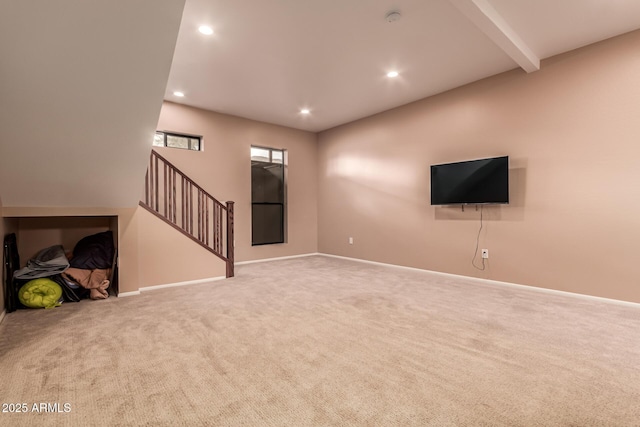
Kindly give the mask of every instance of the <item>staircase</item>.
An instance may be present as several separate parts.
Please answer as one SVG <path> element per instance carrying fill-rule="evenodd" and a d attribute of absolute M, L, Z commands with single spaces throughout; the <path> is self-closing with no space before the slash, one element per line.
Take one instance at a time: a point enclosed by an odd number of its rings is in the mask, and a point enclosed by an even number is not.
<path fill-rule="evenodd" d="M 145 199 L 138 204 L 226 262 L 226 277 L 234 277 L 234 201 L 229 201 L 222 204 L 166 159 L 153 149 L 145 180 Z"/>

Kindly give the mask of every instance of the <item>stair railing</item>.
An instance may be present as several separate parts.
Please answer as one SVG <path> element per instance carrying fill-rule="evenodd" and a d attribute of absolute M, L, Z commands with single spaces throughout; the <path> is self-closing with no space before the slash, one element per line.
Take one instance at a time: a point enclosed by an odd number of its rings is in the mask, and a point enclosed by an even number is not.
<path fill-rule="evenodd" d="M 140 201 L 140 205 L 214 254 L 226 262 L 226 277 L 234 277 L 234 201 L 229 201 L 223 204 L 212 196 L 170 162 L 154 150 L 152 150 L 145 180 L 145 201 Z"/>

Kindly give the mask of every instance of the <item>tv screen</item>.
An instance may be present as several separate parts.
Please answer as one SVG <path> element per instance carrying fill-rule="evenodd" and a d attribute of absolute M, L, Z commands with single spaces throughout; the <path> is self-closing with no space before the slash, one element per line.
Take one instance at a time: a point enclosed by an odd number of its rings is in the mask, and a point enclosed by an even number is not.
<path fill-rule="evenodd" d="M 431 205 L 476 204 L 509 204 L 509 188 L 508 169 L 509 165 L 508 156 L 452 163 L 435 165 L 431 165 Z"/>

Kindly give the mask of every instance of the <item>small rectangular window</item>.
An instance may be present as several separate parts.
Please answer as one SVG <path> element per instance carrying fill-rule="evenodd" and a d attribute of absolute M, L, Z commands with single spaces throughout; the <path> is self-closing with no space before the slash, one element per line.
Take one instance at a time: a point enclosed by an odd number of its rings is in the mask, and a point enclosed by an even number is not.
<path fill-rule="evenodd" d="M 164 138 L 164 134 L 160 132 L 156 132 L 154 136 L 153 146 L 159 146 L 164 147 L 165 145 Z"/>
<path fill-rule="evenodd" d="M 157 131 L 154 137 L 153 145 L 156 146 L 186 149 L 196 151 L 202 151 L 202 137 L 198 136 L 180 134 Z"/>
<path fill-rule="evenodd" d="M 272 163 L 281 164 L 283 163 L 283 151 L 277 150 L 272 150 Z"/>
<path fill-rule="evenodd" d="M 184 137 L 180 136 L 171 135 L 167 135 L 166 138 L 166 146 L 176 148 L 189 149 L 189 138 Z"/>
<path fill-rule="evenodd" d="M 251 160 L 254 161 L 266 162 L 270 162 L 270 150 L 268 149 L 256 147 L 251 147 Z"/>

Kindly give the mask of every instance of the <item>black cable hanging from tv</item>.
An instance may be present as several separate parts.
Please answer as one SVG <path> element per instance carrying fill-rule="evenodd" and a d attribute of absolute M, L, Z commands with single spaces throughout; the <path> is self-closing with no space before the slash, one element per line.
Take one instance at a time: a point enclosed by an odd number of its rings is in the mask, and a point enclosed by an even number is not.
<path fill-rule="evenodd" d="M 483 228 L 483 209 L 484 205 L 480 205 L 480 225 L 477 236 L 476 242 L 476 246 L 473 258 L 472 259 L 472 266 L 477 269 L 483 271 L 484 271 L 486 267 L 485 262 L 485 258 L 482 258 L 482 267 L 478 267 L 475 263 L 475 261 L 477 257 L 479 247 L 479 243 L 481 232 Z M 477 206 L 476 204 L 476 208 L 477 210 Z"/>

